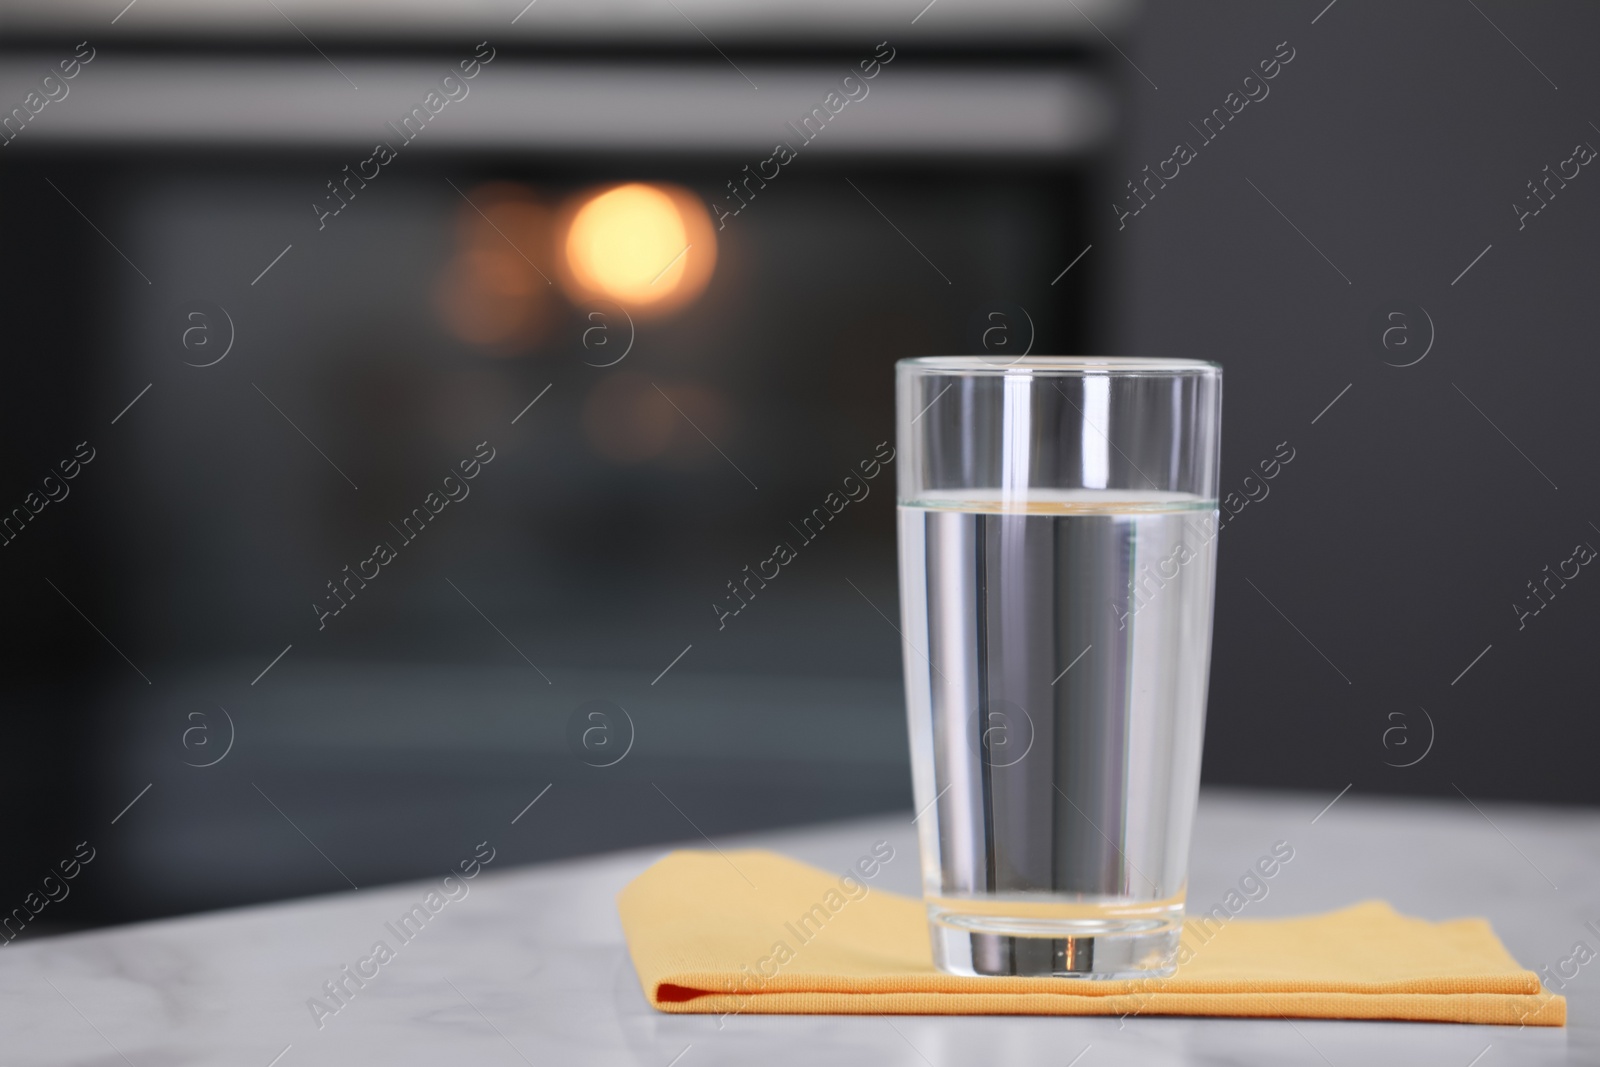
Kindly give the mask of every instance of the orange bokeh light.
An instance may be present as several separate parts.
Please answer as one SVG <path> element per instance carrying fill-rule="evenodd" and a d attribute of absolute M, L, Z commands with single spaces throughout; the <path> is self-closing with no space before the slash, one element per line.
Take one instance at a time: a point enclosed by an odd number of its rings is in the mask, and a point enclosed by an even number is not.
<path fill-rule="evenodd" d="M 716 261 L 716 240 L 706 208 L 690 192 L 673 186 L 629 183 L 586 195 L 565 214 L 563 283 L 577 302 L 597 298 L 614 301 L 638 313 L 648 314 L 678 309 L 698 296 L 709 281 Z"/>
<path fill-rule="evenodd" d="M 551 323 L 550 283 L 535 264 L 548 255 L 552 213 L 524 185 L 496 181 L 472 189 L 460 209 L 456 253 L 443 270 L 435 292 L 436 305 L 449 330 L 460 339 L 484 347 L 494 354 L 508 355 L 526 351 L 543 337 Z"/>

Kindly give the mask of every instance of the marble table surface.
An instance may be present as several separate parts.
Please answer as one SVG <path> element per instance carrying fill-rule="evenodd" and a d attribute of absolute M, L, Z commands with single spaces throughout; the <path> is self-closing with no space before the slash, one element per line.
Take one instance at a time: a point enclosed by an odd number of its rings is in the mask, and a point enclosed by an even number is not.
<path fill-rule="evenodd" d="M 1359 1022 L 1143 1018 L 763 1017 L 665 1016 L 647 1007 L 626 954 L 613 902 L 614 892 L 665 851 L 663 847 L 510 870 L 490 863 L 448 901 L 439 881 L 412 883 L 49 938 L 21 938 L 0 952 L 0 1067 L 63 1064 L 127 1067 L 472 1064 L 635 1064 L 658 1067 L 740 1064 L 1069 1065 L 1160 1064 L 1437 1065 L 1441 1067 L 1600 1063 L 1600 961 L 1583 967 L 1565 985 L 1571 1024 L 1565 1029 Z M 1585 923 L 1600 920 L 1600 812 L 1447 801 L 1333 799 L 1329 794 L 1205 793 L 1194 848 L 1190 905 L 1210 907 L 1277 841 L 1289 841 L 1296 855 L 1243 914 L 1263 917 L 1321 910 L 1383 896 L 1405 912 L 1432 919 L 1484 914 L 1525 967 L 1559 966 L 1580 940 L 1600 949 Z M 720 848 L 760 845 L 840 869 L 881 839 L 896 849 L 877 886 L 915 892 L 916 842 L 908 814 L 716 841 Z M 381 939 L 400 948 L 332 1015 L 307 1006 Z M 389 928 L 434 891 L 438 910 L 403 944 Z M 536 807 L 518 825 L 486 833 L 488 855 L 497 833 L 539 833 Z"/>

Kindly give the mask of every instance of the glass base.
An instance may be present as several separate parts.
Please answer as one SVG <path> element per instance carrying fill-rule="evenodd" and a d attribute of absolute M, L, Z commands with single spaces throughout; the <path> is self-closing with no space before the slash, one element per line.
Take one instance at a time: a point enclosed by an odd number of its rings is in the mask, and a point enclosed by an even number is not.
<path fill-rule="evenodd" d="M 1121 924 L 1104 920 L 1027 922 L 1028 934 L 992 932 L 996 924 L 992 916 L 972 917 L 976 921 L 962 922 L 963 917 L 946 913 L 929 922 L 934 964 L 944 972 L 967 976 L 994 976 L 1063 977 L 1104 980 L 1167 977 L 1175 972 L 1182 925 L 1136 921 Z"/>

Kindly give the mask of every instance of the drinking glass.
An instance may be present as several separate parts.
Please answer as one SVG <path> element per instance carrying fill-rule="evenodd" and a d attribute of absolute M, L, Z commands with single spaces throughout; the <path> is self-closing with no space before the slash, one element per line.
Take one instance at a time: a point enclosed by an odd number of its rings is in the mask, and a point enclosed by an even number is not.
<path fill-rule="evenodd" d="M 908 720 L 925 898 L 936 965 L 957 974 L 1123 978 L 1172 974 L 1182 927 L 1191 831 L 1198 791 L 1213 615 L 1221 386 L 1221 366 L 1194 360 L 1031 356 L 1003 364 L 985 356 L 902 359 L 897 365 L 899 558 Z"/>

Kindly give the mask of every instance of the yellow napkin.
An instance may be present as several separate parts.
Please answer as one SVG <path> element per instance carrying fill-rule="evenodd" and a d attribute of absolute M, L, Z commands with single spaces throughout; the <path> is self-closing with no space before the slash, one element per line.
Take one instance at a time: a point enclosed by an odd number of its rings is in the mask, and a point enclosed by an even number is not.
<path fill-rule="evenodd" d="M 652 1006 L 675 1013 L 1171 1015 L 1378 1019 L 1559 1026 L 1565 1024 L 1565 998 L 1544 992 L 1536 975 L 1516 964 L 1483 918 L 1434 923 L 1401 915 L 1385 903 L 1373 900 L 1323 915 L 1278 920 L 1233 920 L 1208 934 L 1190 922 L 1183 937 L 1194 953 L 1172 978 L 1124 980 L 956 976 L 937 971 L 931 961 L 923 902 L 875 889 L 764 850 L 726 853 L 682 851 L 669 854 L 620 891 L 617 903 L 633 962 Z"/>

